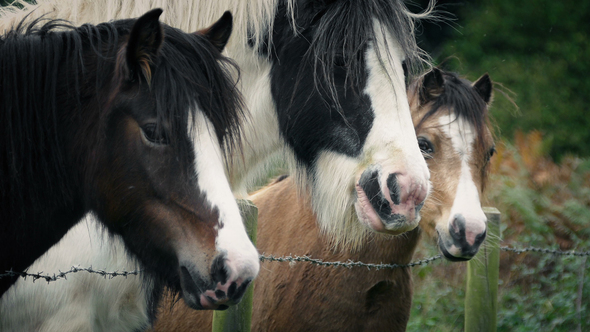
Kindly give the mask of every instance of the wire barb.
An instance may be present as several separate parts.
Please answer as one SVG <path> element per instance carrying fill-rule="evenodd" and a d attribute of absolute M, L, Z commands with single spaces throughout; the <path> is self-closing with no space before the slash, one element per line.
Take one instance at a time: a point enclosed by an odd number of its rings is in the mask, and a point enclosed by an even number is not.
<path fill-rule="evenodd" d="M 267 256 L 263 255 L 260 255 L 260 261 L 263 262 L 268 261 L 296 263 L 297 262 L 306 262 L 320 266 L 343 267 L 347 268 L 360 267 L 365 267 L 370 270 L 374 269 L 378 270 L 383 269 L 390 269 L 412 267 L 419 265 L 426 265 L 443 257 L 439 255 L 406 264 L 386 264 L 382 263 L 378 264 L 372 263 L 365 263 L 358 261 L 354 261 L 350 260 L 346 262 L 335 261 L 331 262 L 324 261 L 320 259 L 315 259 L 308 256 L 288 256 L 276 257 L 272 255 Z"/>

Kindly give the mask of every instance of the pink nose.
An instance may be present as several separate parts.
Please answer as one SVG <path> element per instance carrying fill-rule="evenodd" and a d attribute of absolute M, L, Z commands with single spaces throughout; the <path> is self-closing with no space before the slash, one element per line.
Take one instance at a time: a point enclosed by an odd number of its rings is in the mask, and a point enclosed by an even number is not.
<path fill-rule="evenodd" d="M 219 283 L 216 286 L 214 290 L 206 290 L 199 298 L 202 308 L 207 309 L 224 310 L 228 308 L 228 305 L 236 304 L 240 302 L 242 297 L 252 280 L 252 278 L 244 281 L 239 281 L 227 282 L 223 284 Z"/>
<path fill-rule="evenodd" d="M 419 212 L 422 207 L 427 195 L 427 187 L 417 183 L 410 175 L 403 173 L 394 173 L 388 175 L 387 182 L 387 190 L 389 190 L 389 195 L 394 205 L 392 209 L 395 214 L 397 209 L 399 213 L 404 213 Z"/>
<path fill-rule="evenodd" d="M 362 174 L 358 185 L 362 190 L 361 194 L 365 195 L 371 206 L 385 225 L 391 225 L 414 221 L 423 205 L 428 191 L 427 185 L 423 185 L 412 177 L 405 173 L 399 172 L 387 174 L 387 177 L 382 176 L 379 168 L 375 167 L 370 167 Z M 385 177 L 385 181 L 381 180 Z"/>
<path fill-rule="evenodd" d="M 384 172 L 380 165 L 372 165 L 363 172 L 356 187 L 358 201 L 355 206 L 359 219 L 375 231 L 393 234 L 399 234 L 411 230 L 417 226 L 420 219 L 419 214 L 428 193 L 428 177 L 413 176 L 401 171 L 394 171 Z"/>

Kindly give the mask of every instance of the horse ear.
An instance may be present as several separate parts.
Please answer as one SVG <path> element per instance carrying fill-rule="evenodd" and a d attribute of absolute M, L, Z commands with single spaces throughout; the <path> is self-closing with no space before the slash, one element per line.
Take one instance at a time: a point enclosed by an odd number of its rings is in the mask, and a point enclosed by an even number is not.
<path fill-rule="evenodd" d="M 158 53 L 160 47 L 163 41 L 163 29 L 159 21 L 159 18 L 163 11 L 159 8 L 150 11 L 137 19 L 132 28 L 130 33 L 125 52 L 126 58 L 126 64 L 128 68 L 128 78 L 132 80 L 141 74 L 149 83 L 151 80 L 152 73 L 151 66 Z"/>
<path fill-rule="evenodd" d="M 489 104 L 492 96 L 492 93 L 493 85 L 488 73 L 486 73 L 482 76 L 475 82 L 472 85 L 480 95 L 486 104 Z"/>
<path fill-rule="evenodd" d="M 444 90 L 444 79 L 441 70 L 435 67 L 424 76 L 422 87 L 420 94 L 420 101 L 422 105 L 433 99 L 436 98 L 442 94 Z"/>
<path fill-rule="evenodd" d="M 209 27 L 195 32 L 203 35 L 221 52 L 222 52 L 228 41 L 231 35 L 232 30 L 233 26 L 233 19 L 232 14 L 228 11 L 226 11 L 219 20 Z"/>

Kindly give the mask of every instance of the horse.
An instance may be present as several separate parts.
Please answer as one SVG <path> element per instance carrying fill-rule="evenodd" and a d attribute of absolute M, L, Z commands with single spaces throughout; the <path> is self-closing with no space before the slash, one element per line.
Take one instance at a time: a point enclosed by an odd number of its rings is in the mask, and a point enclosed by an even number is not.
<path fill-rule="evenodd" d="M 429 173 L 415 136 L 405 89 L 405 79 L 413 74 L 426 59 L 415 43 L 413 23 L 417 19 L 428 16 L 428 12 L 413 15 L 400 1 L 311 1 L 307 0 L 183 1 L 108 1 L 40 0 L 34 6 L 21 2 L 22 8 L 14 6 L 0 9 L 3 19 L 0 23 L 0 30 L 27 15 L 32 19 L 39 15 L 56 16 L 75 22 L 95 22 L 107 19 L 136 16 L 147 8 L 158 6 L 165 8 L 163 21 L 174 24 L 186 31 L 195 31 L 195 22 L 212 20 L 228 9 L 235 15 L 235 32 L 224 50 L 241 68 L 237 86 L 245 98 L 245 108 L 249 113 L 239 145 L 242 149 L 242 154 L 228 154 L 228 174 L 234 195 L 244 196 L 257 178 L 266 174 L 267 166 L 275 160 L 285 160 L 297 182 L 299 191 L 313 195 L 313 208 L 326 232 L 333 234 L 339 246 L 360 246 L 373 231 L 397 235 L 417 227 L 423 202 L 429 190 Z M 215 293 L 208 294 L 215 301 Z"/>
<path fill-rule="evenodd" d="M 482 197 L 488 175 L 488 164 L 495 147 L 488 123 L 488 106 L 491 100 L 492 84 L 486 73 L 473 84 L 455 74 L 435 68 L 411 85 L 408 91 L 416 133 L 424 156 L 431 169 L 433 192 L 426 200 L 420 227 L 398 236 L 373 233 L 369 241 L 361 248 L 335 248 L 329 234 L 324 233 L 310 205 L 310 197 L 298 195 L 293 177 L 282 176 L 250 197 L 259 210 L 257 245 L 262 252 L 274 255 L 306 255 L 326 261 L 360 261 L 370 263 L 408 264 L 411 260 L 424 228 L 434 233 L 433 225 L 448 224 L 448 211 L 463 200 L 481 207 L 480 201 L 467 196 Z M 261 271 L 254 288 L 252 331 L 405 331 L 410 314 L 412 295 L 412 284 L 410 268 L 370 270 L 363 268 L 336 268 L 297 263 L 286 268 L 282 263 L 262 263 Z M 191 331 L 195 325 L 210 331 L 212 315 L 202 312 L 190 312 L 182 305 L 171 307 L 169 301 L 163 301 L 154 331 Z M 469 171 L 462 168 L 467 163 Z"/>
<path fill-rule="evenodd" d="M 161 9 L 154 9 L 138 18 L 74 27 L 64 21 L 39 19 L 20 24 L 0 38 L 0 120 L 2 145 L 0 152 L 0 271 L 23 271 L 54 244 L 88 212 L 101 222 L 103 232 L 119 236 L 125 245 L 120 250 L 128 252 L 141 266 L 146 282 L 160 290 L 165 286 L 175 292 L 180 292 L 186 304 L 196 309 L 224 307 L 237 302 L 249 282 L 257 275 L 259 264 L 257 252 L 247 236 L 223 168 L 222 146 L 236 150 L 244 117 L 241 105 L 242 100 L 231 74 L 233 62 L 220 54 L 232 31 L 232 17 L 228 12 L 216 24 L 201 32 L 187 33 L 160 23 Z M 0 290 L 4 293 L 20 274 L 14 274 L 10 277 L 2 277 Z M 228 296 L 211 301 L 209 294 L 233 289 L 238 289 Z M 150 301 L 155 304 L 160 293 L 154 292 Z"/>

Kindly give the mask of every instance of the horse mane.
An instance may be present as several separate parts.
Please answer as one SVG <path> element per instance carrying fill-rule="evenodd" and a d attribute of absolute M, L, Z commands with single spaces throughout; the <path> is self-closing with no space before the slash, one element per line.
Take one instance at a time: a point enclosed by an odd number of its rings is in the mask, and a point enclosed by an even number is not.
<path fill-rule="evenodd" d="M 387 32 L 391 33 L 405 57 L 405 63 L 409 70 L 409 74 L 414 74 L 421 70 L 423 64 L 428 62 L 426 53 L 417 46 L 414 33 L 414 21 L 418 18 L 425 18 L 431 10 L 431 7 L 423 14 L 413 14 L 405 6 L 402 1 L 380 0 L 346 1 L 327 1 L 323 2 L 286 0 L 279 5 L 277 16 L 288 20 L 291 24 L 291 32 L 295 35 L 313 27 L 314 31 L 313 37 L 310 41 L 310 47 L 301 63 L 301 67 L 311 63 L 313 67 L 316 88 L 320 87 L 319 79 L 327 83 L 323 87 L 327 90 L 328 96 L 337 109 L 341 109 L 338 100 L 334 76 L 334 64 L 339 63 L 346 71 L 346 81 L 350 88 L 357 93 L 362 93 L 358 90 L 365 77 L 366 69 L 363 56 L 359 56 L 359 52 L 367 46 L 368 42 L 383 39 L 385 43 L 385 49 L 380 49 L 378 43 L 372 43 L 382 64 L 392 60 L 392 55 L 389 51 Z M 299 80 L 304 79 L 304 75 L 299 75 Z M 375 20 L 380 24 L 375 26 Z M 404 73 L 394 73 L 398 76 Z"/>
<path fill-rule="evenodd" d="M 25 24 L 26 18 L 0 38 L 0 139 L 3 143 L 0 149 L 0 179 L 3 183 L 0 194 L 14 202 L 23 202 L 26 190 L 41 185 L 43 189 L 64 198 L 72 176 L 65 167 L 67 159 L 58 129 L 60 123 L 65 121 L 82 122 L 84 127 L 78 132 L 85 137 L 76 137 L 78 149 L 84 145 L 88 148 L 100 144 L 104 124 L 111 111 L 109 100 L 122 86 L 112 79 L 121 76 L 116 54 L 130 31 L 135 20 L 131 19 L 93 25 L 86 24 L 76 28 L 66 21 L 38 18 Z M 241 106 L 242 100 L 231 74 L 236 68 L 232 61 L 225 57 L 201 35 L 185 33 L 164 25 L 164 42 L 154 65 L 150 87 L 154 94 L 158 126 L 165 120 L 170 125 L 169 136 L 172 145 L 185 135 L 189 119 L 196 119 L 195 113 L 200 109 L 212 123 L 220 143 L 231 148 L 239 142 L 240 130 L 244 115 Z M 192 145 L 186 152 L 181 145 L 176 147 L 179 158 L 192 157 Z M 98 108 L 98 114 L 83 114 L 86 106 Z M 65 115 L 60 109 L 71 109 Z M 110 82 L 115 84 L 105 91 Z M 197 56 L 188 58 L 186 53 Z M 37 199 L 33 193 L 32 202 Z"/>
<path fill-rule="evenodd" d="M 227 147 L 221 151 L 226 158 L 238 148 L 241 141 L 241 129 L 245 116 L 242 97 L 236 87 L 237 81 L 232 77 L 232 72 L 240 72 L 234 61 L 222 55 L 204 36 L 197 34 L 187 34 L 178 29 L 166 26 L 164 30 L 164 43 L 158 57 L 159 61 L 154 72 L 153 87 L 156 95 L 158 114 L 170 113 L 167 117 L 185 117 L 187 107 L 194 115 L 198 107 L 213 124 L 220 145 Z M 198 58 L 187 58 L 186 54 L 199 54 Z M 176 123 L 183 125 L 187 123 L 186 116 L 184 121 Z M 171 82 L 175 84 L 158 84 L 158 82 Z M 177 128 L 180 132 L 184 132 L 184 128 Z M 161 105 L 162 100 L 167 103 Z M 166 47 L 173 44 L 175 47 Z"/>
<path fill-rule="evenodd" d="M 488 108 L 486 103 L 473 87 L 471 82 L 461 77 L 457 73 L 445 71 L 440 69 L 444 82 L 444 88 L 442 93 L 435 98 L 431 109 L 425 114 L 416 127 L 419 128 L 431 117 L 443 111 L 450 112 L 454 112 L 457 118 L 461 118 L 465 120 L 475 128 L 478 137 L 484 137 L 484 131 L 487 125 L 488 115 Z M 413 90 L 418 94 L 423 80 L 420 79 L 415 82 L 416 87 Z M 484 142 L 480 140 L 480 145 Z"/>
<path fill-rule="evenodd" d="M 364 79 L 365 68 L 363 58 L 357 56 L 360 50 L 364 49 L 371 36 L 377 37 L 374 24 L 374 18 L 380 23 L 381 32 L 384 37 L 387 30 L 396 40 L 405 56 L 405 61 L 411 75 L 422 71 L 423 63 L 429 65 L 429 57 L 417 46 L 414 33 L 416 20 L 428 18 L 432 12 L 433 2 L 422 14 L 415 14 L 409 11 L 401 0 L 345 0 L 323 1 L 297 0 L 256 0 L 242 1 L 220 0 L 216 1 L 203 1 L 197 5 L 201 17 L 205 17 L 212 21 L 220 15 L 220 8 L 229 9 L 234 16 L 235 33 L 230 44 L 241 46 L 247 43 L 262 56 L 271 57 L 273 53 L 273 33 L 278 24 L 285 24 L 294 37 L 312 26 L 315 30 L 314 39 L 310 41 L 311 47 L 301 63 L 300 71 L 307 62 L 313 65 L 316 88 L 320 90 L 319 79 L 327 83 L 328 95 L 333 103 L 339 106 L 334 79 L 334 63 L 344 62 L 347 74 L 347 81 L 351 87 L 357 86 Z M 376 50 L 382 61 L 388 61 L 392 57 L 388 50 Z M 235 50 L 230 45 L 230 52 Z"/>
<path fill-rule="evenodd" d="M 86 26 L 77 31 L 64 20 L 46 20 L 38 18 L 24 25 L 24 20 L 0 38 L 0 84 L 1 88 L 0 109 L 0 122 L 2 146 L 0 153 L 0 179 L 8 184 L 8 191 L 2 193 L 2 197 L 9 197 L 14 201 L 23 201 L 26 187 L 33 187 L 41 179 L 46 179 L 46 185 L 44 189 L 61 197 L 67 192 L 68 177 L 65 168 L 65 155 L 58 131 L 59 122 L 67 120 L 59 117 L 58 110 L 66 101 L 80 108 L 84 93 L 80 88 L 84 68 L 84 34 L 105 38 L 116 45 L 117 35 L 106 25 L 102 27 Z M 95 69 L 102 69 L 103 61 L 98 61 Z"/>

